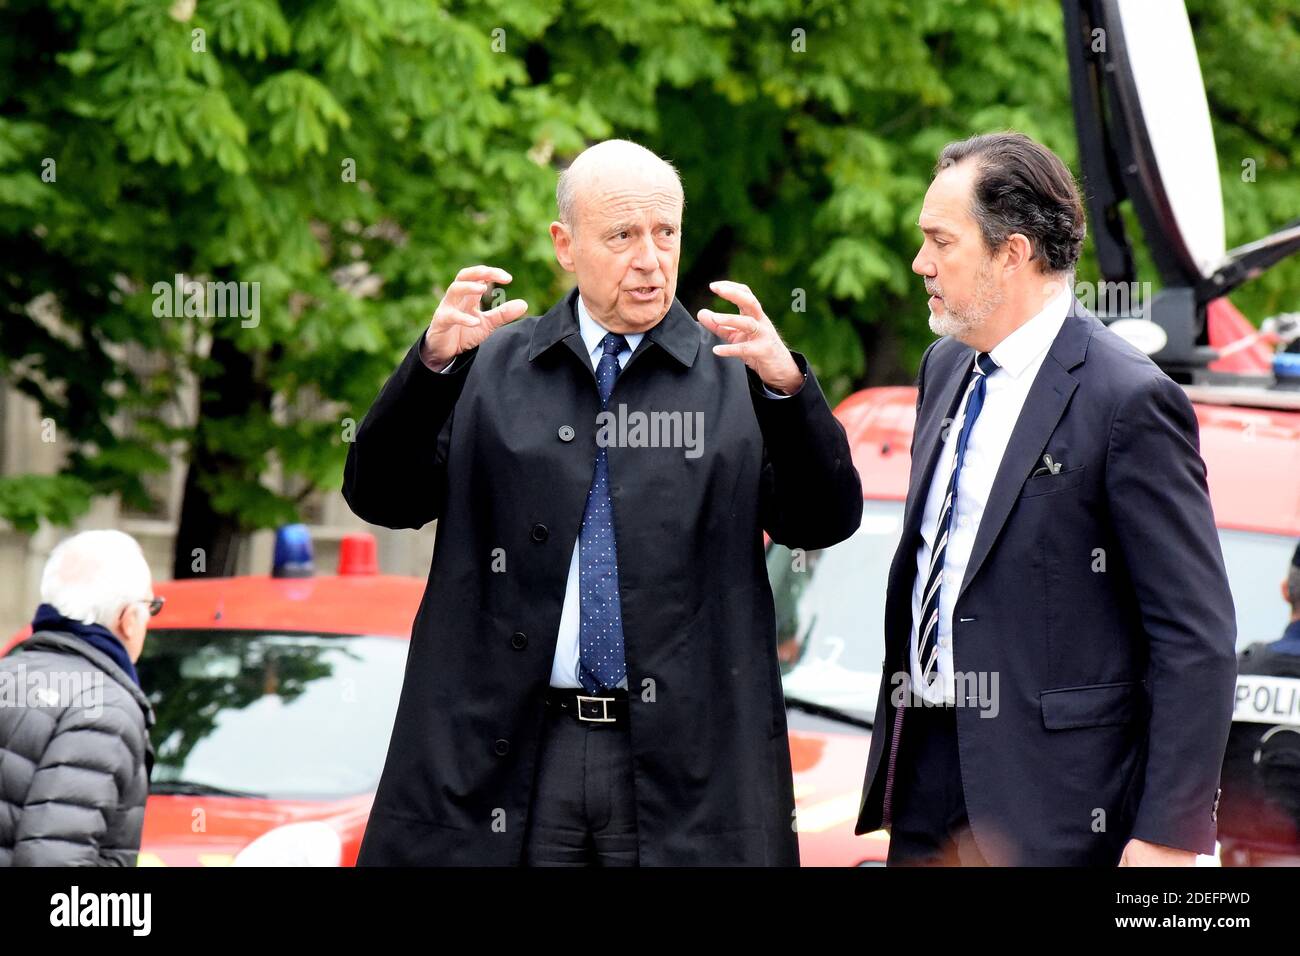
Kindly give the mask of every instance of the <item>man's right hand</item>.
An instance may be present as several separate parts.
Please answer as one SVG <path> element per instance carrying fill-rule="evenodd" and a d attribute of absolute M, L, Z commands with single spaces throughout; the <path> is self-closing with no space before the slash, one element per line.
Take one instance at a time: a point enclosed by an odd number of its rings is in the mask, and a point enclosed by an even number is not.
<path fill-rule="evenodd" d="M 500 269 L 484 265 L 477 265 L 461 269 L 435 311 L 422 341 L 420 355 L 425 365 L 434 370 L 442 370 L 458 355 L 478 346 L 498 327 L 521 317 L 527 312 L 527 302 L 521 299 L 514 299 L 486 312 L 479 311 L 479 304 L 490 283 L 505 285 L 512 281 L 510 274 Z"/>

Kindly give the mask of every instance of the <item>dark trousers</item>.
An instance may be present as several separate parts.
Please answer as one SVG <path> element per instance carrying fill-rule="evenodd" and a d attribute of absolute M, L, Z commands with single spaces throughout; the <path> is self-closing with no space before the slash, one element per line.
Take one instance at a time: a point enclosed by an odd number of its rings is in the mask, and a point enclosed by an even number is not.
<path fill-rule="evenodd" d="M 637 866 L 638 850 L 630 739 L 627 727 L 578 721 L 575 717 L 548 709 L 524 845 L 524 864 L 528 866 Z"/>
<path fill-rule="evenodd" d="M 956 708 L 913 705 L 906 708 L 895 769 L 890 838 L 887 866 L 981 866 L 987 864 L 976 847 L 969 826 L 961 780 L 956 728 Z"/>

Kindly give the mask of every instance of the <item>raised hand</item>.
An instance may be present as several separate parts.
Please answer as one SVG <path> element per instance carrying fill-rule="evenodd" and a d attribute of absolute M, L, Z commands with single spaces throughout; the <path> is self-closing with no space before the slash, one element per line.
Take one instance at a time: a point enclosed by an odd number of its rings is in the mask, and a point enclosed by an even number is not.
<path fill-rule="evenodd" d="M 713 350 L 716 355 L 738 357 L 757 374 L 768 388 L 787 394 L 797 391 L 803 382 L 803 376 L 777 331 L 748 286 L 726 280 L 710 283 L 710 289 L 720 297 L 738 306 L 741 314 L 737 315 L 717 313 L 707 309 L 698 310 L 697 317 L 701 324 L 724 340 L 728 344 L 714 346 Z"/>
<path fill-rule="evenodd" d="M 491 310 L 480 311 L 479 304 L 490 283 L 505 285 L 512 281 L 511 275 L 504 270 L 486 265 L 475 265 L 460 270 L 433 314 L 422 343 L 421 358 L 429 368 L 440 370 L 446 366 L 458 355 L 481 344 L 496 329 L 527 314 L 527 303 L 521 299 L 512 299 Z"/>

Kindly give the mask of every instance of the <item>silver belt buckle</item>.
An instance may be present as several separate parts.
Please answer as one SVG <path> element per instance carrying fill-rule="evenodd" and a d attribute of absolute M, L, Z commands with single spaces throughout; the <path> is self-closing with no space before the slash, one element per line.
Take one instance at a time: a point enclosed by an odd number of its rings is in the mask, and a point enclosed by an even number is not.
<path fill-rule="evenodd" d="M 616 718 L 609 716 L 608 703 L 613 701 L 617 698 L 576 695 L 579 704 L 577 716 L 580 721 L 597 722 L 616 722 Z M 583 702 L 601 702 L 602 706 L 601 711 L 602 717 L 588 717 L 584 716 L 582 706 Z"/>

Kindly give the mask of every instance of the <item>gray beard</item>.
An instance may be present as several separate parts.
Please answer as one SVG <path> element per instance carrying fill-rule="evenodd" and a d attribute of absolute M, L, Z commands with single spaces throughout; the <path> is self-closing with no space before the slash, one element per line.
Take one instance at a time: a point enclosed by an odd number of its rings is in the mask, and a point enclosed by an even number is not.
<path fill-rule="evenodd" d="M 936 336 L 950 336 L 963 342 L 982 326 L 984 322 L 1002 303 L 1004 297 L 1001 290 L 990 281 L 986 272 L 982 270 L 976 276 L 976 285 L 970 306 L 965 309 L 953 309 L 945 299 L 945 311 L 941 316 L 931 312 L 929 318 L 929 328 Z"/>

